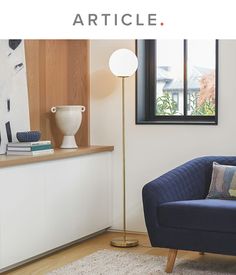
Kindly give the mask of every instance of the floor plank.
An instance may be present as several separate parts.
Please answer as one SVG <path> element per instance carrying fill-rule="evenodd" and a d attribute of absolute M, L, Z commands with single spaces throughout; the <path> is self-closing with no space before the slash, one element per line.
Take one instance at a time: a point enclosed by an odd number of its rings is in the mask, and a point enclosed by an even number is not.
<path fill-rule="evenodd" d="M 8 275 L 42 275 L 49 271 L 65 265 L 69 263 L 92 253 L 99 250 L 104 249 L 122 250 L 135 252 L 145 254 L 155 255 L 162 256 L 167 256 L 168 252 L 168 249 L 155 248 L 151 248 L 147 235 L 141 234 L 129 234 L 129 237 L 135 238 L 139 240 L 140 245 L 138 247 L 130 248 L 116 248 L 110 246 L 110 240 L 121 236 L 121 233 L 109 232 L 105 232 L 105 233 L 68 248 L 62 250 L 44 258 L 31 263 L 25 265 L 14 270 L 3 273 L 1 274 Z M 202 257 L 204 257 L 195 252 L 179 251 L 178 257 L 185 257 L 191 259 Z M 210 254 L 206 254 L 206 257 L 213 257 L 222 259 L 223 256 L 225 261 L 235 261 L 235 257 L 216 255 Z"/>

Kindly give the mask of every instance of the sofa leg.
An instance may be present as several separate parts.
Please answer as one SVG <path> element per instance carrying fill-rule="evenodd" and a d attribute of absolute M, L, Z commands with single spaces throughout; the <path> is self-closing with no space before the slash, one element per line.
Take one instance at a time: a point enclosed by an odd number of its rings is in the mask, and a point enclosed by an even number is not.
<path fill-rule="evenodd" d="M 168 273 L 172 273 L 174 265 L 178 250 L 174 249 L 169 249 L 168 257 L 167 261 L 166 270 L 164 270 Z"/>
<path fill-rule="evenodd" d="M 202 252 L 199 252 L 199 255 L 204 255 L 206 253 Z"/>

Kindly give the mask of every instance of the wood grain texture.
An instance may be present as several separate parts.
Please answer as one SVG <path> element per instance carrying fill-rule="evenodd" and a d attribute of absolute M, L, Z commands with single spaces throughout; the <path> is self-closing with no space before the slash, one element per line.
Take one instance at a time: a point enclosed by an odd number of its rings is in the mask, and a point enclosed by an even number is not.
<path fill-rule="evenodd" d="M 25 48 L 27 71 L 27 76 L 29 96 L 30 120 L 32 130 L 40 130 L 42 133 L 42 139 L 46 140 L 50 139 L 55 147 L 59 147 L 62 140 L 62 135 L 56 125 L 54 115 L 50 112 L 51 106 L 66 105 L 84 105 L 87 111 L 83 114 L 83 118 L 80 130 L 76 135 L 76 140 L 79 145 L 89 146 L 89 52 L 88 50 L 89 44 L 87 40 L 25 40 Z"/>
<path fill-rule="evenodd" d="M 178 250 L 174 249 L 169 249 L 168 257 L 167 261 L 166 270 L 165 269 L 166 273 L 172 273 L 176 258 Z"/>
<path fill-rule="evenodd" d="M 76 149 L 56 149 L 54 153 L 53 154 L 34 156 L 12 156 L 0 155 L 0 168 L 5 167 L 20 165 L 24 164 L 35 163 L 39 162 L 46 161 L 61 159 L 72 157 L 77 157 L 79 156 L 91 154 L 103 152 L 111 151 L 115 150 L 113 146 L 81 146 L 80 148 Z"/>
<path fill-rule="evenodd" d="M 71 40 L 68 44 L 68 104 L 75 104 L 75 103 L 86 106 L 86 110 L 83 114 L 83 119 L 80 130 L 77 136 L 76 135 L 76 140 L 78 144 L 86 145 L 90 144 L 89 135 L 90 137 L 89 130 L 89 123 L 90 103 L 89 105 L 90 99 L 90 95 L 89 91 L 90 89 L 89 66 L 89 41 L 85 40 L 81 40 L 79 41 L 75 40 Z M 84 141 L 87 141 L 87 144 L 84 144 Z"/>

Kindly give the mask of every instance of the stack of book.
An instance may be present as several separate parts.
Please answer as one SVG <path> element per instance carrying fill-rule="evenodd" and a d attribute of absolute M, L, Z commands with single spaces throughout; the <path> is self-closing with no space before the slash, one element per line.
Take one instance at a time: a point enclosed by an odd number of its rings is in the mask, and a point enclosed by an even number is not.
<path fill-rule="evenodd" d="M 52 147 L 51 141 L 38 141 L 36 142 L 22 142 L 8 143 L 7 147 L 7 151 L 6 154 L 9 155 L 18 155 L 33 156 L 46 154 L 50 154 L 54 152 L 54 150 Z"/>

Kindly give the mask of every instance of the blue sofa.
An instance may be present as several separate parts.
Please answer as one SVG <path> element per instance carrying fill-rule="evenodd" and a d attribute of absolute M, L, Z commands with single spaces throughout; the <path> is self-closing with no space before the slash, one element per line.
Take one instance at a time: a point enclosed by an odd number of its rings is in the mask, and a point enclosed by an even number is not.
<path fill-rule="evenodd" d="M 144 215 L 150 241 L 153 247 L 170 248 L 167 263 L 166 272 L 171 273 L 173 268 L 178 249 L 232 255 L 236 255 L 236 200 L 206 199 L 211 181 L 212 165 L 214 161 L 220 164 L 231 165 L 236 166 L 236 157 L 229 157 L 217 156 L 215 157 L 203 157 L 194 159 L 170 171 L 149 183 L 144 186 L 142 193 L 143 197 Z"/>

